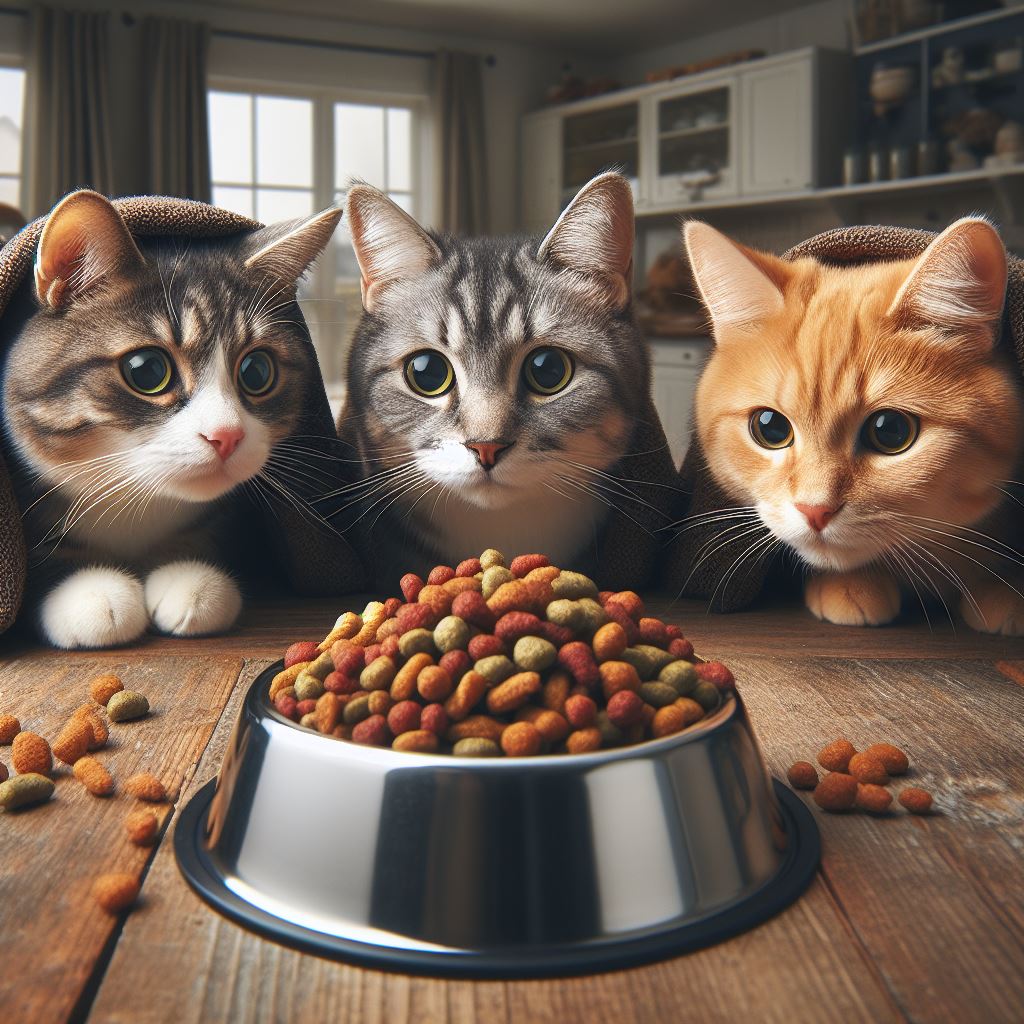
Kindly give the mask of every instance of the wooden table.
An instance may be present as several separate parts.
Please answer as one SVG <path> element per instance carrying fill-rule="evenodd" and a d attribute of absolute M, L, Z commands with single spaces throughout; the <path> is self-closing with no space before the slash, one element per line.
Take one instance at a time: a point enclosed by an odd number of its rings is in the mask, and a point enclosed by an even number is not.
<path fill-rule="evenodd" d="M 191 794 L 216 773 L 246 685 L 291 640 L 322 635 L 341 609 L 336 601 L 252 607 L 233 637 L 198 641 L 151 639 L 136 648 L 104 653 L 62 654 L 0 640 L 0 711 L 17 713 L 24 727 L 52 737 L 68 714 L 86 699 L 86 682 L 99 671 L 114 671 L 149 697 L 155 712 L 145 721 L 112 727 L 111 746 L 101 755 L 120 780 L 143 768 L 157 773 L 176 791 L 161 842 L 146 851 L 129 844 L 122 823 L 134 803 L 121 793 L 106 801 L 92 797 L 62 768 L 53 800 L 41 808 L 0 815 L 0 1020 L 33 1024 L 71 1019 L 129 1024 L 234 1021 L 470 1022 L 833 1021 L 1022 1021 L 1024 1009 L 1024 639 L 990 638 L 924 620 L 872 631 L 820 625 L 797 606 L 710 617 L 694 602 L 677 602 L 669 612 L 706 655 L 720 657 L 734 667 L 770 767 L 776 775 L 841 733 L 859 744 L 891 739 L 909 750 L 915 781 L 935 792 L 939 813 L 928 817 L 817 814 L 825 847 L 821 870 L 797 904 L 755 930 L 710 949 L 642 968 L 576 979 L 509 982 L 443 981 L 361 969 L 304 955 L 261 939 L 221 917 L 191 893 L 177 870 L 170 839 L 175 817 Z M 94 908 L 89 891 L 95 875 L 114 869 L 143 877 L 141 901 L 126 918 L 111 918 Z"/>

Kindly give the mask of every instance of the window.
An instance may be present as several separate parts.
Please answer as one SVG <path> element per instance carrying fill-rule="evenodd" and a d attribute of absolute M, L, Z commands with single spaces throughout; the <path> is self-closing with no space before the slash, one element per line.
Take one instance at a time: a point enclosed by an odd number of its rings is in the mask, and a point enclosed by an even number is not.
<path fill-rule="evenodd" d="M 21 68 L 0 67 L 0 202 L 21 207 L 21 179 L 22 137 L 25 73 Z"/>
<path fill-rule="evenodd" d="M 304 216 L 342 200 L 347 183 L 356 177 L 384 190 L 407 211 L 418 217 L 415 130 L 416 114 L 413 106 L 349 102 L 327 93 L 272 95 L 253 91 L 213 90 L 208 94 L 213 203 L 267 223 Z M 342 223 L 315 274 L 300 290 L 300 302 L 312 335 L 332 403 L 337 407 L 343 396 L 343 375 L 351 336 L 361 312 L 359 272 L 347 231 Z"/>

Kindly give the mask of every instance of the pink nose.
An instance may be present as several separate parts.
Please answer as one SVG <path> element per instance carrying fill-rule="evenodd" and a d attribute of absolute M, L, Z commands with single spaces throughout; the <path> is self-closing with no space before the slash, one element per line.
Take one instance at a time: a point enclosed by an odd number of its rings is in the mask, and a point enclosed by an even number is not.
<path fill-rule="evenodd" d="M 507 442 L 466 442 L 465 446 L 476 453 L 480 465 L 486 469 L 490 469 L 496 465 L 499 455 L 511 446 Z"/>
<path fill-rule="evenodd" d="M 244 438 L 244 431 L 240 428 L 218 428 L 202 435 L 214 448 L 222 461 L 226 461 L 233 453 Z"/>
<path fill-rule="evenodd" d="M 811 505 L 799 503 L 794 503 L 796 509 L 803 514 L 810 526 L 818 532 L 822 531 L 843 506 L 843 502 L 834 506 L 822 504 L 818 505 Z"/>

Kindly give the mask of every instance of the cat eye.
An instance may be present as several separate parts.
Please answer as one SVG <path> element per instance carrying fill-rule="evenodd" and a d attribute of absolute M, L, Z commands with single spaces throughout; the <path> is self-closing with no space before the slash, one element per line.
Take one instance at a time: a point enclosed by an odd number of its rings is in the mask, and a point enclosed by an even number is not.
<path fill-rule="evenodd" d="M 244 392 L 252 397 L 263 395 L 270 391 L 276 382 L 276 365 L 270 353 L 264 350 L 256 350 L 245 356 L 239 364 L 237 375 L 239 385 Z"/>
<path fill-rule="evenodd" d="M 790 446 L 794 439 L 794 433 L 790 422 L 783 414 L 771 409 L 759 409 L 752 414 L 749 424 L 751 435 L 758 444 L 766 449 L 777 450 Z"/>
<path fill-rule="evenodd" d="M 529 388 L 536 393 L 542 395 L 553 395 L 563 390 L 573 378 L 574 366 L 571 357 L 564 350 L 552 347 L 537 348 L 528 355 L 523 367 L 524 378 Z"/>
<path fill-rule="evenodd" d="M 405 377 L 413 391 L 425 397 L 439 397 L 449 391 L 454 384 L 455 376 L 453 368 L 447 358 L 437 351 L 426 350 L 410 356 L 405 362 Z"/>
<path fill-rule="evenodd" d="M 904 452 L 912 446 L 918 437 L 920 426 L 918 419 L 912 415 L 895 410 L 882 410 L 870 415 L 864 424 L 861 433 L 862 444 L 884 455 L 894 455 Z"/>
<path fill-rule="evenodd" d="M 122 374 L 128 385 L 137 393 L 148 396 L 156 396 L 166 391 L 170 385 L 174 376 L 173 364 L 166 352 L 158 348 L 143 348 L 122 357 L 120 365 Z"/>

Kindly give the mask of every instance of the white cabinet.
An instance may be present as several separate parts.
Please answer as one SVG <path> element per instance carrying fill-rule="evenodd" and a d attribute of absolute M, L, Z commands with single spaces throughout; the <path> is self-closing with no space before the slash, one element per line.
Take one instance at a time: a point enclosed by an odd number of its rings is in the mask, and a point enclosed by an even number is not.
<path fill-rule="evenodd" d="M 674 462 L 677 466 L 681 463 L 689 444 L 692 427 L 695 393 L 698 380 L 712 349 L 712 344 L 709 338 L 678 339 L 653 339 L 649 343 L 652 360 L 652 388 L 654 403 L 664 428 Z"/>

